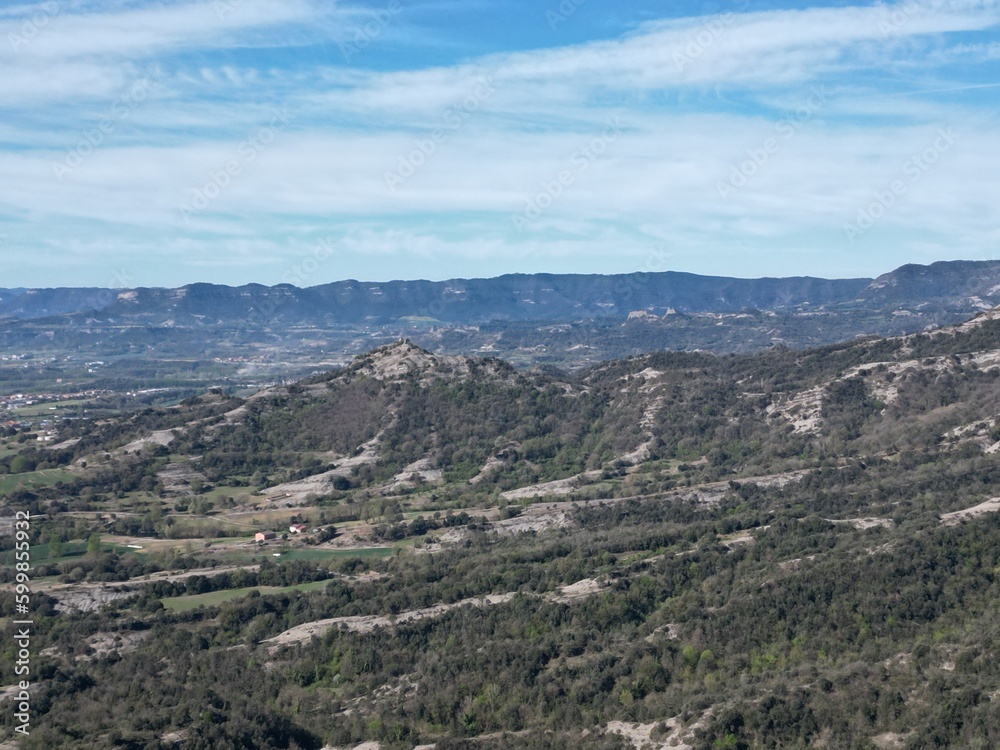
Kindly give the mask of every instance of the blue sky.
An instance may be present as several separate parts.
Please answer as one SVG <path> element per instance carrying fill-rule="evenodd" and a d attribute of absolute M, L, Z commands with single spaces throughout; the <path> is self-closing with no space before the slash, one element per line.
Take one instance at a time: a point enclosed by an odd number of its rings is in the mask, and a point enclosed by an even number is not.
<path fill-rule="evenodd" d="M 910 0 L 900 3 L 601 0 L 390 0 L 344 3 L 311 0 L 211 0 L 166 2 L 53 0 L 0 6 L 0 257 L 6 260 L 0 286 L 176 286 L 196 281 L 312 285 L 340 279 L 485 277 L 511 272 L 616 272 L 677 270 L 735 276 L 874 276 L 908 262 L 1000 257 L 1000 132 L 1000 3 L 996 0 Z"/>

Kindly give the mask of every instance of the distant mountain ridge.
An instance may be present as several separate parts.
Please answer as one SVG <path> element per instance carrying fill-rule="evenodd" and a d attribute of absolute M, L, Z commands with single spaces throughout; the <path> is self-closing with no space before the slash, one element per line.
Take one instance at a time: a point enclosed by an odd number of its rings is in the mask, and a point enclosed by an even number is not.
<path fill-rule="evenodd" d="M 848 307 L 879 309 L 930 304 L 965 313 L 1000 304 L 1000 261 L 953 261 L 924 266 L 908 265 L 875 279 L 824 279 L 808 277 L 741 279 L 672 272 L 610 275 L 560 274 L 513 274 L 487 279 L 456 279 L 438 282 L 420 280 L 380 282 L 341 281 L 305 288 L 284 284 L 269 287 L 257 284 L 234 287 L 199 282 L 175 289 L 153 288 L 120 289 L 78 288 L 0 290 L 0 315 L 21 319 L 33 319 L 79 313 L 139 319 L 154 325 L 167 321 L 216 323 L 234 319 L 336 324 L 381 323 L 411 318 L 470 326 L 495 321 L 545 321 L 624 317 L 630 312 L 642 310 L 661 315 L 671 309 L 683 313 L 733 313 L 751 309 L 789 312 Z"/>
<path fill-rule="evenodd" d="M 908 264 L 875 279 L 866 289 L 862 295 L 864 299 L 885 304 L 904 303 L 914 300 L 926 302 L 938 302 L 950 299 L 965 299 L 974 301 L 978 297 L 983 301 L 982 308 L 995 306 L 1000 300 L 1000 262 L 996 261 L 958 262 L 939 262 L 927 266 Z"/>
<path fill-rule="evenodd" d="M 744 308 L 789 309 L 807 305 L 839 304 L 856 297 L 872 280 L 830 280 L 807 278 L 745 280 L 670 272 L 617 275 L 510 275 L 489 279 L 459 279 L 440 282 L 422 281 L 361 282 L 352 280 L 305 288 L 251 284 L 239 287 L 198 283 L 175 289 L 152 288 L 122 289 L 31 289 L 19 295 L 0 295 L 0 314 L 26 319 L 91 311 L 111 316 L 209 316 L 215 320 L 278 315 L 284 320 L 356 323 L 367 321 L 381 322 L 410 317 L 428 318 L 448 323 L 475 324 L 498 320 L 560 320 L 625 316 L 632 310 L 652 308 L 661 313 L 670 308 L 685 312 L 736 312 Z"/>
<path fill-rule="evenodd" d="M 0 305 L 14 299 L 24 293 L 26 290 L 22 288 L 16 289 L 0 289 Z"/>

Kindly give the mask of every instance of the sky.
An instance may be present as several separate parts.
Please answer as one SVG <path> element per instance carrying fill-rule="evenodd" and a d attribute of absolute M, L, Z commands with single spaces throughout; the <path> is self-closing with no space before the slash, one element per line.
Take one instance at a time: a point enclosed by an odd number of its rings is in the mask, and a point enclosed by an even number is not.
<path fill-rule="evenodd" d="M 173 287 L 195 282 L 316 285 L 333 281 L 488 277 L 506 273 L 619 273 L 675 270 L 714 275 L 868 277 L 908 263 L 1000 258 L 1000 27 L 1000 0 L 913 0 L 886 4 L 758 0 L 380 0 L 339 3 L 326 0 L 52 0 L 0 7 L 0 287 Z"/>

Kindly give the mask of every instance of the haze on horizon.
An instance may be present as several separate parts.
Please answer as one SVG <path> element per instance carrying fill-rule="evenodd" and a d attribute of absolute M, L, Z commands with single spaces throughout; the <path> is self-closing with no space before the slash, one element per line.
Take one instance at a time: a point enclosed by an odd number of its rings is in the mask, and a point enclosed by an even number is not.
<path fill-rule="evenodd" d="M 0 172 L 0 255 L 8 264 L 1 286 L 179 286 L 194 282 L 277 284 L 310 258 L 321 259 L 300 287 L 340 280 L 481 278 L 516 272 L 605 273 L 675 270 L 740 277 L 809 275 L 833 278 L 875 276 L 909 262 L 996 258 L 1000 231 L 992 217 L 1000 194 L 997 138 L 1000 4 L 995 0 L 911 0 L 892 4 L 780 1 L 658 2 L 389 0 L 332 4 L 315 0 L 48 1 L 0 8 Z"/>

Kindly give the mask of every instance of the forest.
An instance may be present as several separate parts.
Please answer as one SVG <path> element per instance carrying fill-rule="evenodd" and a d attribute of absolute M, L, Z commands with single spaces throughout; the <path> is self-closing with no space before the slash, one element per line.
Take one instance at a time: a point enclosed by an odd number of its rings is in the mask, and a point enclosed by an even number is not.
<path fill-rule="evenodd" d="M 91 423 L 66 422 L 52 448 L 10 435 L 0 466 L 7 480 L 60 469 L 66 478 L 49 486 L 12 485 L 4 494 L 5 512 L 31 511 L 33 544 L 64 553 L 38 560 L 33 572 L 34 724 L 25 748 L 352 748 L 369 741 L 383 748 L 698 748 L 992 748 L 1000 746 L 1000 670 L 994 657 L 1000 630 L 1000 411 L 1000 323 L 986 317 L 974 325 L 893 339 L 866 339 L 804 351 L 779 348 L 752 355 L 663 353 L 607 362 L 577 373 L 515 368 L 497 360 L 443 357 L 403 341 L 365 354 L 348 366 L 243 398 L 221 390 Z M 269 548 L 238 540 L 240 519 L 271 519 L 279 532 L 294 518 L 316 526 L 309 541 L 280 538 Z M 93 609 L 72 608 L 65 597 L 90 586 L 112 595 Z M 0 672 L 11 685 L 16 650 L 9 636 L 0 652 Z M 7 586 L 0 596 L 4 628 L 12 633 L 16 599 Z M 149 550 L 122 547 L 123 534 L 140 539 Z M 12 737 L 14 718 L 5 710 L 0 729 Z"/>

